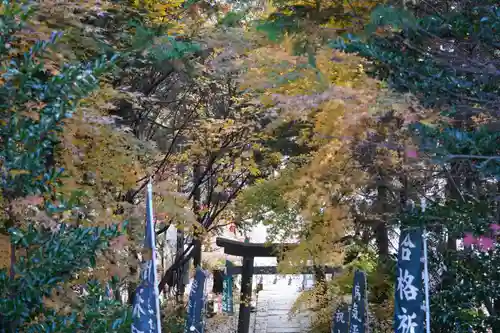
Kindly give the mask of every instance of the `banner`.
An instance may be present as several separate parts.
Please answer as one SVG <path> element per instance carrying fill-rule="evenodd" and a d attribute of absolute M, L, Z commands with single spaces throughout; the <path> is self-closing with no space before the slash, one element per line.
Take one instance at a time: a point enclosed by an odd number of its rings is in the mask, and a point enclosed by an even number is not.
<path fill-rule="evenodd" d="M 349 325 L 349 309 L 347 304 L 342 304 L 337 307 L 332 320 L 332 328 L 331 333 L 348 333 Z"/>
<path fill-rule="evenodd" d="M 226 273 L 223 280 L 223 287 L 222 308 L 223 313 L 232 314 L 234 313 L 233 300 L 233 276 L 230 274 L 228 274 L 230 269 L 233 265 L 230 261 L 226 260 Z"/>
<path fill-rule="evenodd" d="M 141 271 L 140 283 L 136 291 L 133 303 L 133 308 L 132 317 L 133 321 L 131 329 L 131 333 L 160 333 L 161 331 L 158 284 L 157 279 L 155 233 L 153 223 L 152 190 L 151 180 L 147 185 L 146 208 L 146 227 L 144 248 L 149 252 L 148 255 L 143 256 Z"/>
<path fill-rule="evenodd" d="M 352 301 L 350 317 L 349 324 L 349 333 L 365 333 L 366 329 L 366 276 L 364 272 L 357 270 L 354 275 L 353 283 L 352 296 Z"/>
<path fill-rule="evenodd" d="M 203 333 L 204 329 L 203 315 L 205 302 L 204 291 L 206 278 L 206 274 L 199 266 L 196 270 L 195 276 L 192 284 L 189 297 L 188 310 L 188 314 L 186 320 L 184 332 L 187 333 Z"/>
<path fill-rule="evenodd" d="M 397 281 L 395 297 L 395 333 L 424 333 L 424 328 L 423 293 L 422 282 L 422 265 L 421 261 L 422 247 L 422 229 L 401 230 L 399 245 L 397 269 Z"/>

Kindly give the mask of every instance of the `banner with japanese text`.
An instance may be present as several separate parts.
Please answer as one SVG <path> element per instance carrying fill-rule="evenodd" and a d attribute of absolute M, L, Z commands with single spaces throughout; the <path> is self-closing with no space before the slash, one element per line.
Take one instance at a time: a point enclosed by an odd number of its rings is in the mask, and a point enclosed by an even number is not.
<path fill-rule="evenodd" d="M 226 261 L 226 272 L 223 281 L 223 285 L 222 308 L 223 313 L 232 314 L 234 313 L 233 298 L 233 278 L 232 273 L 231 275 L 229 271 L 232 266 L 233 266 L 231 262 L 230 261 Z"/>
<path fill-rule="evenodd" d="M 395 308 L 394 327 L 396 333 L 424 333 L 424 325 L 425 313 L 423 309 L 423 301 L 424 297 L 422 279 L 422 264 L 421 260 L 422 252 L 422 230 L 418 228 L 412 228 L 414 229 L 402 230 L 400 235 L 397 268 L 397 277 L 395 297 Z"/>
<path fill-rule="evenodd" d="M 342 304 L 337 307 L 332 320 L 332 328 L 331 333 L 348 333 L 349 325 L 349 308 L 347 304 Z"/>
<path fill-rule="evenodd" d="M 132 333 L 161 333 L 159 298 L 157 275 L 155 234 L 153 222 L 152 191 L 151 180 L 147 185 L 146 208 L 146 227 L 143 259 L 140 274 L 140 283 L 136 291 L 133 303 L 133 310 L 132 314 L 133 322 L 131 328 Z"/>
<path fill-rule="evenodd" d="M 366 333 L 366 276 L 364 272 L 357 270 L 354 275 L 353 283 L 352 296 L 352 300 L 350 316 L 349 325 L 349 333 Z"/>
<path fill-rule="evenodd" d="M 205 271 L 198 267 L 196 271 L 194 279 L 192 283 L 189 297 L 188 310 L 185 326 L 184 333 L 203 333 L 204 329 L 204 324 L 203 315 L 205 304 L 205 283 L 207 275 Z"/>

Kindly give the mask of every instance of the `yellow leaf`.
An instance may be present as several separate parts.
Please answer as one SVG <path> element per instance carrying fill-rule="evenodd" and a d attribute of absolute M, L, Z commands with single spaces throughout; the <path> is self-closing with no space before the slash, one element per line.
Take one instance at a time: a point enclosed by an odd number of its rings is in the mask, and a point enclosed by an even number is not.
<path fill-rule="evenodd" d="M 27 170 L 13 169 L 9 171 L 9 174 L 13 176 L 23 175 L 27 174 L 29 174 L 31 173 Z"/>
<path fill-rule="evenodd" d="M 260 175 L 260 171 L 257 167 L 251 166 L 248 167 L 249 171 L 252 176 L 256 176 Z"/>

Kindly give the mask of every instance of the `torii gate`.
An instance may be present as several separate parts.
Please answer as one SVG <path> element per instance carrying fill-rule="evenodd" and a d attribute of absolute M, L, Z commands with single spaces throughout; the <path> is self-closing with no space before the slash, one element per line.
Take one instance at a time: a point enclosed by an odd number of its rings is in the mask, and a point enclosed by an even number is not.
<path fill-rule="evenodd" d="M 242 242 L 220 237 L 217 237 L 216 242 L 217 246 L 224 248 L 224 253 L 230 255 L 239 256 L 243 258 L 242 266 L 236 266 L 229 269 L 227 275 L 242 275 L 241 282 L 240 304 L 238 322 L 238 333 L 249 333 L 250 318 L 251 310 L 250 304 L 252 292 L 252 280 L 253 274 L 278 274 L 277 267 L 273 266 L 254 267 L 254 257 L 278 257 L 280 260 L 280 253 L 284 250 L 289 250 L 298 246 L 298 244 L 289 243 L 285 244 L 251 243 Z M 317 266 L 315 267 L 307 267 L 299 274 L 314 274 L 317 269 L 322 269 L 323 274 L 335 274 L 341 272 L 341 268 L 328 266 L 324 267 Z"/>

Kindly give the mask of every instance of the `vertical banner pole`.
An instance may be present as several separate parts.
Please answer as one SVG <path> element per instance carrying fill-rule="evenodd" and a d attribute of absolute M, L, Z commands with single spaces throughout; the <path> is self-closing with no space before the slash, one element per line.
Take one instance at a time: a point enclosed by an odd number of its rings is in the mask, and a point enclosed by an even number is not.
<path fill-rule="evenodd" d="M 153 203 L 153 199 L 152 178 L 150 178 L 147 187 L 147 195 L 148 207 L 147 216 L 149 223 L 147 223 L 149 227 L 149 232 L 151 239 L 152 254 L 153 276 L 154 281 L 153 282 L 154 286 L 153 288 L 154 292 L 156 313 L 157 326 L 158 332 L 161 332 L 161 320 L 159 298 L 158 283 L 157 279 L 156 248 L 156 235 L 154 225 Z"/>
<path fill-rule="evenodd" d="M 153 200 L 152 181 L 150 177 L 147 185 L 146 198 L 146 223 L 145 232 L 144 249 L 150 251 L 150 256 L 143 256 L 142 261 L 140 284 L 137 288 L 134 298 L 133 303 L 131 333 L 137 333 L 144 332 L 157 333 L 161 333 L 161 319 L 159 303 L 159 299 L 157 275 L 156 250 L 154 222 L 153 207 Z"/>
<path fill-rule="evenodd" d="M 424 263 L 424 280 L 425 296 L 425 300 L 426 322 L 426 332 L 429 333 L 431 332 L 430 327 L 430 312 L 429 289 L 429 284 L 428 261 L 427 237 L 428 235 L 425 229 L 424 228 L 423 233 L 423 241 Z"/>

